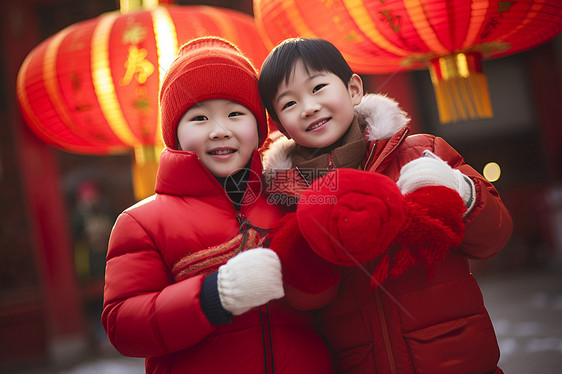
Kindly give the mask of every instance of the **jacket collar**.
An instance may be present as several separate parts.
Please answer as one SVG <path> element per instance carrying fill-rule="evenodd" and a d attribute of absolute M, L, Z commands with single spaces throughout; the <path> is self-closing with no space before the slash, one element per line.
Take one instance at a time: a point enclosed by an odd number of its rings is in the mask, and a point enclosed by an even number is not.
<path fill-rule="evenodd" d="M 355 112 L 359 115 L 363 117 L 367 124 L 365 135 L 368 141 L 375 141 L 381 139 L 389 139 L 406 128 L 410 120 L 406 113 L 401 109 L 396 101 L 381 94 L 369 94 L 364 96 L 360 104 L 355 107 Z M 266 181 L 274 177 L 276 170 L 288 170 L 292 168 L 292 154 L 296 144 L 293 140 L 282 135 L 271 143 L 268 149 L 263 152 L 263 164 Z"/>
<path fill-rule="evenodd" d="M 196 197 L 211 196 L 217 195 L 226 197 L 230 200 L 224 188 L 201 162 L 194 152 L 189 152 L 166 149 L 162 150 L 156 181 L 155 192 L 161 194 L 165 194 L 181 196 L 192 196 Z M 261 179 L 262 167 L 258 151 L 254 151 L 250 166 L 251 171 L 245 193 L 258 196 L 261 190 Z"/>

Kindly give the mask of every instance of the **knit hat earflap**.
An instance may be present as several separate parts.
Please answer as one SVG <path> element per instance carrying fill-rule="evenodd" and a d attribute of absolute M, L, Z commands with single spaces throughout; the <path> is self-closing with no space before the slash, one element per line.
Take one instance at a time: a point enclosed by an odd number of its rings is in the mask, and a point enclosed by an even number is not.
<path fill-rule="evenodd" d="M 162 135 L 165 145 L 171 149 L 177 149 L 177 128 L 180 120 L 186 111 L 194 105 L 206 100 L 217 99 L 225 99 L 234 101 L 248 108 L 255 115 L 258 125 L 260 148 L 269 134 L 265 112 L 258 90 L 257 71 L 252 64 L 235 45 L 224 39 L 216 37 L 202 37 L 188 42 L 181 47 L 176 58 L 172 63 L 162 83 L 159 95 Z"/>

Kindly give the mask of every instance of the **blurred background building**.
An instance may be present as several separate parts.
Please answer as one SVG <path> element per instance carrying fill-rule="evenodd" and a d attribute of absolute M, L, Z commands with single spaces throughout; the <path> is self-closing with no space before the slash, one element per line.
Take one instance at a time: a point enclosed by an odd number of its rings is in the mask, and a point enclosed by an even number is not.
<path fill-rule="evenodd" d="M 135 202 L 131 173 L 131 155 L 87 156 L 65 152 L 48 145 L 34 135 L 23 120 L 16 98 L 16 77 L 24 58 L 38 43 L 67 26 L 120 8 L 118 0 L 14 0 L 0 3 L 0 268 L 0 370 L 36 366 L 51 362 L 63 362 L 104 349 L 105 339 L 99 319 L 103 286 L 103 259 L 109 231 L 117 214 Z M 493 118 L 460 122 L 446 125 L 440 124 L 428 70 L 363 76 L 367 91 L 384 93 L 396 99 L 411 116 L 414 131 L 432 133 L 443 137 L 462 154 L 467 162 L 482 173 L 488 163 L 497 163 L 502 173 L 494 183 L 513 216 L 515 227 L 512 237 L 505 249 L 494 259 L 473 264 L 474 271 L 483 274 L 513 272 L 531 267 L 539 268 L 561 257 L 562 247 L 562 37 L 525 52 L 484 62 L 494 114 Z M 202 2 L 177 0 L 178 5 L 202 4 L 233 9 L 252 15 L 252 0 Z"/>

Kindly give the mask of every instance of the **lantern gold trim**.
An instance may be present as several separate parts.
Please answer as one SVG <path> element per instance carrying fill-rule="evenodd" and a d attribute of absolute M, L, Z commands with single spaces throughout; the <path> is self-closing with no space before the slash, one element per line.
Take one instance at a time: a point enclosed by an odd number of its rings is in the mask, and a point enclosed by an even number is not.
<path fill-rule="evenodd" d="M 164 7 L 158 7 L 151 12 L 153 21 L 153 25 L 159 66 L 159 82 L 162 82 L 165 75 L 169 67 L 175 58 L 179 48 L 177 34 L 173 21 L 169 12 Z"/>
<path fill-rule="evenodd" d="M 482 54 L 478 52 L 460 52 L 434 58 L 429 61 L 429 69 L 435 93 L 441 123 L 445 123 L 478 118 L 489 118 L 493 116 L 486 77 L 482 69 Z"/>
<path fill-rule="evenodd" d="M 155 193 L 155 184 L 160 154 L 162 152 L 163 146 L 142 145 L 134 147 L 134 160 L 132 170 L 132 175 L 134 194 L 136 200 L 139 201 Z"/>
<path fill-rule="evenodd" d="M 159 84 L 160 86 L 169 67 L 175 58 L 179 49 L 177 32 L 170 14 L 164 7 L 158 7 L 152 11 L 153 24 L 158 58 L 159 72 Z M 158 116 L 157 123 L 157 127 L 155 135 L 155 144 L 162 144 L 161 129 L 161 123 L 160 116 Z"/>
<path fill-rule="evenodd" d="M 139 142 L 128 126 L 117 97 L 109 63 L 109 39 L 111 28 L 118 16 L 118 13 L 111 13 L 102 17 L 94 32 L 92 39 L 92 54 L 91 58 L 92 72 L 92 81 L 94 85 L 94 89 L 103 114 L 115 134 L 126 144 L 135 144 Z"/>

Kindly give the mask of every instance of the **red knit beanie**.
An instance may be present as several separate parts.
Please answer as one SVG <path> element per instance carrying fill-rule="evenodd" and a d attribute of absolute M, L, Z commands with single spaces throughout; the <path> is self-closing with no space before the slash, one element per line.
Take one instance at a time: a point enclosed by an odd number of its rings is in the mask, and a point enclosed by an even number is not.
<path fill-rule="evenodd" d="M 196 104 L 206 100 L 215 99 L 225 99 L 234 101 L 248 108 L 254 115 L 258 124 L 260 147 L 264 142 L 268 134 L 267 120 L 258 90 L 257 71 L 251 63 L 236 46 L 226 40 L 216 37 L 202 37 L 188 42 L 181 47 L 176 58 L 172 63 L 162 83 L 159 96 L 162 134 L 165 145 L 171 149 L 177 149 L 177 127 L 181 118 L 187 110 Z"/>

